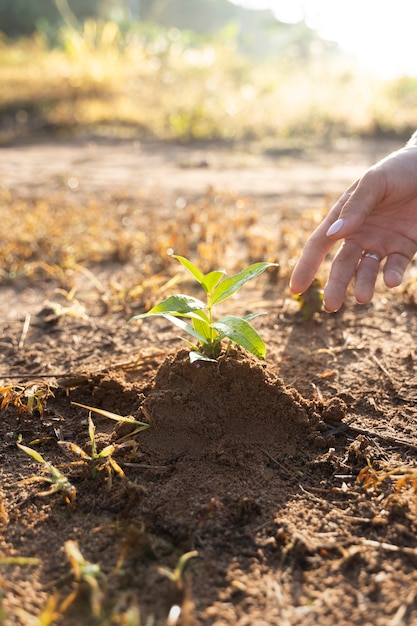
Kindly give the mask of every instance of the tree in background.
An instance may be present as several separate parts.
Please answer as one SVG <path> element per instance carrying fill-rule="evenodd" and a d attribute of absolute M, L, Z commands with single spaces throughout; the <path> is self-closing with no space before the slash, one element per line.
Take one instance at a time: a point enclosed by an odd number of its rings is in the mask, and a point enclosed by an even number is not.
<path fill-rule="evenodd" d="M 124 18 L 136 20 L 152 21 L 164 26 L 211 34 L 224 27 L 225 23 L 229 22 L 245 11 L 227 0 L 0 0 L 0 30 L 8 36 L 14 37 L 33 33 L 41 25 L 46 23 L 55 27 L 64 21 L 68 22 L 70 14 L 77 20 L 81 21 L 88 17 L 99 18 L 110 18 L 116 16 L 120 19 Z"/>
<path fill-rule="evenodd" d="M 140 4 L 141 16 L 144 20 L 156 22 L 163 25 L 179 28 L 181 30 L 193 30 L 197 32 L 211 34 L 224 27 L 225 23 L 235 20 L 242 9 L 226 0 L 141 0 Z"/>
<path fill-rule="evenodd" d="M 47 23 L 53 26 L 57 26 L 65 20 L 65 15 L 72 14 L 78 21 L 90 17 L 105 17 L 112 5 L 117 4 L 121 5 L 126 4 L 124 0 L 6 0 L 0 0 L 0 30 L 7 36 L 14 37 L 31 34 L 43 24 Z"/>
<path fill-rule="evenodd" d="M 263 59 L 283 54 L 288 58 L 303 60 L 308 59 L 315 42 L 321 41 L 316 33 L 303 22 L 296 24 L 285 24 L 277 20 L 271 10 L 256 10 L 246 9 L 227 0 L 0 0 L 0 29 L 6 36 L 15 37 L 30 34 L 39 29 L 47 33 L 53 42 L 58 27 L 65 24 L 76 28 L 87 18 L 111 20 L 128 25 L 130 21 L 152 23 L 164 28 L 176 28 L 181 31 L 193 31 L 201 35 L 213 37 L 227 33 L 235 39 L 239 51 L 254 58 Z"/>

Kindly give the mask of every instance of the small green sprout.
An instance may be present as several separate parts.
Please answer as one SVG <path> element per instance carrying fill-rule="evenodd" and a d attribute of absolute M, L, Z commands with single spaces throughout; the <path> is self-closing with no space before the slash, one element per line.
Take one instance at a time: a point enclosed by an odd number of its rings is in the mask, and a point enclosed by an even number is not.
<path fill-rule="evenodd" d="M 229 315 L 216 320 L 213 316 L 213 308 L 233 295 L 248 281 L 258 276 L 270 267 L 277 267 L 276 263 L 263 262 L 252 264 L 240 272 L 224 279 L 225 271 L 217 270 L 204 274 L 191 262 L 182 256 L 171 255 L 176 259 L 188 270 L 201 286 L 206 294 L 206 303 L 192 296 L 180 294 L 173 295 L 156 305 L 146 313 L 132 317 L 130 321 L 157 315 L 165 318 L 195 339 L 199 342 L 195 344 L 185 340 L 191 348 L 190 357 L 191 362 L 199 360 L 212 361 L 216 362 L 222 351 L 222 341 L 226 339 L 242 347 L 257 357 L 263 359 L 266 354 L 265 344 L 248 321 L 263 313 L 250 314 L 243 317 Z M 190 323 L 181 318 L 188 319 Z"/>
<path fill-rule="evenodd" d="M 53 626 L 62 615 L 62 607 L 58 606 L 58 598 L 56 594 L 49 596 L 44 606 L 37 615 L 32 615 L 20 607 L 17 607 L 16 613 L 22 623 L 28 626 Z"/>
<path fill-rule="evenodd" d="M 106 446 L 98 453 L 95 435 L 95 426 L 89 413 L 88 420 L 88 429 L 91 446 L 91 453 L 89 454 L 76 444 L 72 442 L 59 441 L 59 444 L 81 457 L 82 462 L 88 463 L 91 467 L 92 476 L 95 477 L 99 471 L 105 470 L 108 478 L 108 489 L 110 490 L 112 486 L 112 479 L 113 473 L 117 473 L 122 478 L 126 478 L 122 469 L 112 457 L 115 447 L 113 444 Z"/>
<path fill-rule="evenodd" d="M 9 557 L 0 557 L 0 566 L 13 565 L 22 566 L 26 566 L 35 567 L 41 565 L 41 560 L 35 557 L 11 556 Z"/>
<path fill-rule="evenodd" d="M 118 422 L 131 424 L 137 427 L 129 433 L 129 436 L 132 437 L 142 431 L 150 427 L 150 424 L 137 420 L 132 416 L 122 416 L 106 410 L 92 407 L 79 403 L 73 401 L 71 404 L 81 407 Z"/>
<path fill-rule="evenodd" d="M 86 463 L 90 465 L 93 477 L 95 477 L 99 471 L 105 470 L 108 478 L 108 489 L 110 490 L 112 486 L 112 479 L 114 472 L 124 479 L 125 475 L 122 469 L 112 456 L 117 447 L 112 444 L 106 446 L 98 453 L 95 434 L 95 426 L 91 417 L 91 411 L 118 422 L 133 424 L 132 425 L 137 427 L 128 435 L 131 437 L 141 431 L 149 428 L 149 424 L 137 420 L 131 416 L 122 416 L 103 409 L 96 408 L 75 402 L 71 404 L 87 409 L 90 412 L 88 418 L 88 429 L 91 446 L 91 453 L 89 454 L 76 444 L 72 442 L 59 441 L 59 444 L 77 455 L 82 459 L 81 463 Z"/>
<path fill-rule="evenodd" d="M 90 604 L 92 613 L 95 618 L 100 617 L 104 600 L 104 593 L 100 587 L 100 579 L 105 580 L 98 564 L 91 563 L 85 559 L 80 550 L 77 542 L 72 540 L 67 540 L 64 545 L 65 552 L 70 563 L 75 580 L 77 583 L 77 588 L 67 600 L 67 606 L 75 599 L 81 586 L 88 587 L 90 598 Z"/>
<path fill-rule="evenodd" d="M 61 491 L 64 494 L 66 502 L 69 503 L 73 502 L 76 496 L 76 489 L 62 473 L 53 465 L 44 459 L 40 453 L 33 449 L 20 443 L 15 444 L 23 451 L 39 463 L 49 472 L 49 476 L 32 477 L 21 482 L 35 482 L 44 481 L 50 483 L 51 487 L 46 491 L 38 492 L 37 495 L 41 497 L 47 496 Z"/>
<path fill-rule="evenodd" d="M 298 301 L 300 307 L 300 311 L 304 320 L 307 321 L 311 320 L 315 314 L 321 311 L 323 307 L 323 290 L 321 282 L 318 278 L 315 278 L 307 290 L 302 294 L 294 294 L 294 299 Z"/>
<path fill-rule="evenodd" d="M 186 564 L 190 559 L 198 556 L 198 552 L 194 550 L 183 554 L 179 559 L 174 570 L 164 567 L 159 567 L 158 572 L 166 577 L 173 583 L 178 586 L 181 582 Z"/>

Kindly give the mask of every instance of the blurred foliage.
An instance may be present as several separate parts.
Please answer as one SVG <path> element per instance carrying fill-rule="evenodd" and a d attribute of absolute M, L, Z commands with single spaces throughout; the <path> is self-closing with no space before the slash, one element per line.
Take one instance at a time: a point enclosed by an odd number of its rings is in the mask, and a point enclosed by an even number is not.
<path fill-rule="evenodd" d="M 110 0 L 12 0 L 0 0 L 0 30 L 5 34 L 12 37 L 31 34 L 38 29 L 47 27 L 46 25 L 57 25 L 65 18 L 65 10 L 75 16 L 79 21 L 91 17 L 104 17 L 109 10 L 111 5 Z"/>
<path fill-rule="evenodd" d="M 341 136 L 383 134 L 409 134 L 415 127 L 416 94 L 417 78 L 408 77 L 384 82 L 363 73 L 333 45 L 323 42 L 304 23 L 285 25 L 273 19 L 270 11 L 248 11 L 222 0 L 206 0 L 198 4 L 199 10 L 185 11 L 187 0 L 140 2 L 141 13 L 177 26 L 165 26 L 152 21 L 120 21 L 89 19 L 77 22 L 82 10 L 110 12 L 123 5 L 121 1 L 35 0 L 27 14 L 28 20 L 34 7 L 60 7 L 62 25 L 51 33 L 46 22 L 30 37 L 16 39 L 0 38 L 0 143 L 41 132 L 90 133 L 116 136 L 184 140 L 257 140 L 273 151 L 279 146 L 328 141 Z M 199 19 L 211 4 L 214 8 L 232 6 L 241 18 L 241 22 L 225 20 L 213 35 L 180 28 L 188 20 Z M 0 11 L 15 12 L 24 0 L 0 0 Z M 183 10 L 175 14 L 172 7 L 181 5 Z M 134 0 L 126 1 L 125 15 Z M 245 15 L 252 17 L 244 29 Z M 223 13 L 216 9 L 213 20 Z"/>

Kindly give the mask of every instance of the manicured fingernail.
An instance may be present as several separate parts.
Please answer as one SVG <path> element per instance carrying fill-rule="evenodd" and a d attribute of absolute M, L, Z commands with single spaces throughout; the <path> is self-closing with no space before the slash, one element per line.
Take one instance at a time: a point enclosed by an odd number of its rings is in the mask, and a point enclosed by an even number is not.
<path fill-rule="evenodd" d="M 329 228 L 326 233 L 326 236 L 331 236 L 336 234 L 341 230 L 345 223 L 343 219 L 341 218 L 340 218 L 334 222 Z"/>

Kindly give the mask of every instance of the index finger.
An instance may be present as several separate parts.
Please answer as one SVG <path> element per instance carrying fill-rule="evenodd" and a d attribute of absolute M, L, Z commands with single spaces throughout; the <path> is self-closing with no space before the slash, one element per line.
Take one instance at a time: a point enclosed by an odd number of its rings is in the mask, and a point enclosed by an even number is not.
<path fill-rule="evenodd" d="M 354 188 L 355 182 L 339 199 L 319 226 L 315 230 L 307 241 L 302 252 L 301 256 L 297 262 L 290 278 L 290 290 L 294 293 L 303 293 L 309 286 L 315 277 L 320 266 L 326 255 L 335 244 L 337 240 L 329 238 L 326 234 L 329 228 L 339 216 L 344 205 L 350 197 L 351 193 L 350 189 Z"/>

